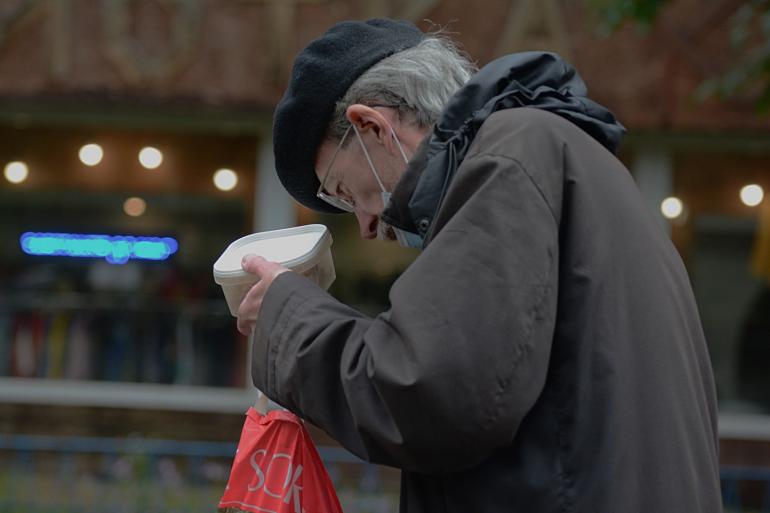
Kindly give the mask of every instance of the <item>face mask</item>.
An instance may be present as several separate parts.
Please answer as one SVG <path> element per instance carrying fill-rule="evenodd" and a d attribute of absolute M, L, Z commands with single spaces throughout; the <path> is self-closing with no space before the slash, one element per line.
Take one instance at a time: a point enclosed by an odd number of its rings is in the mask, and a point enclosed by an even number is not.
<path fill-rule="evenodd" d="M 422 249 L 424 242 L 423 238 L 419 235 L 393 226 L 391 226 L 395 234 L 399 245 L 406 248 L 413 248 Z M 376 171 L 370 156 L 358 132 L 357 128 L 354 123 L 352 127 L 360 144 L 369 166 L 376 179 L 381 190 L 381 196 L 383 203 L 383 208 L 386 207 L 391 197 L 391 193 L 386 191 L 383 184 Z M 408 164 L 408 160 L 404 151 L 392 127 L 390 127 L 391 133 L 405 163 Z"/>
<path fill-rule="evenodd" d="M 401 229 L 391 225 L 396 237 L 397 241 L 401 247 L 410 248 L 422 249 L 424 244 L 424 239 L 419 235 L 412 232 Z M 391 193 L 383 191 L 381 194 L 383 205 L 386 206 L 390 200 Z"/>

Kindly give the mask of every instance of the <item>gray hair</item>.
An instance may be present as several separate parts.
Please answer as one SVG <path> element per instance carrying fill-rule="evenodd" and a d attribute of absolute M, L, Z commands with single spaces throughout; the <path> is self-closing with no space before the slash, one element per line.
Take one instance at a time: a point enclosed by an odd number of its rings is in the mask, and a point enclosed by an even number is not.
<path fill-rule="evenodd" d="M 438 32 L 429 34 L 417 45 L 387 57 L 364 72 L 349 88 L 341 100 L 336 103 L 334 113 L 327 132 L 327 138 L 339 142 L 349 125 L 346 115 L 347 108 L 352 104 L 381 105 L 395 108 L 400 119 L 413 123 L 422 128 L 429 128 L 437 121 L 446 104 L 455 92 L 463 86 L 477 69 L 455 42 Z"/>

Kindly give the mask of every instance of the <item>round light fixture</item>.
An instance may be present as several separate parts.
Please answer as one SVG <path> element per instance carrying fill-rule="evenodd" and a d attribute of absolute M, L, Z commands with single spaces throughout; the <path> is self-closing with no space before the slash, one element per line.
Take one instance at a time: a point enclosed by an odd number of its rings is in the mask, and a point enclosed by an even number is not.
<path fill-rule="evenodd" d="M 758 206 L 763 200 L 764 194 L 763 188 L 760 186 L 755 184 L 751 184 L 743 187 L 740 192 L 740 197 L 742 202 L 746 205 L 752 207 Z"/>
<path fill-rule="evenodd" d="M 79 158 L 84 165 L 91 166 L 95 166 L 101 162 L 103 157 L 103 150 L 101 146 L 94 143 L 90 143 L 81 147 L 79 151 Z"/>
<path fill-rule="evenodd" d="M 134 217 L 138 217 L 144 214 L 146 207 L 146 201 L 139 197 L 130 197 L 125 200 L 123 205 L 123 209 L 125 213 L 129 216 Z"/>
<path fill-rule="evenodd" d="M 668 197 L 662 201 L 661 206 L 661 211 L 664 216 L 668 219 L 675 219 L 682 215 L 684 209 L 682 201 L 676 197 Z"/>
<path fill-rule="evenodd" d="M 225 191 L 229 191 L 236 187 L 238 180 L 238 176 L 233 170 L 229 169 L 219 169 L 214 173 L 213 177 L 213 181 L 216 187 L 220 190 Z"/>
<path fill-rule="evenodd" d="M 4 176 L 10 183 L 19 184 L 25 181 L 29 174 L 28 166 L 23 161 L 14 161 L 7 164 L 4 169 Z"/>
<path fill-rule="evenodd" d="M 147 146 L 141 149 L 138 156 L 139 161 L 141 165 L 147 169 L 155 169 L 160 166 L 163 160 L 163 155 L 161 151 L 156 148 Z"/>

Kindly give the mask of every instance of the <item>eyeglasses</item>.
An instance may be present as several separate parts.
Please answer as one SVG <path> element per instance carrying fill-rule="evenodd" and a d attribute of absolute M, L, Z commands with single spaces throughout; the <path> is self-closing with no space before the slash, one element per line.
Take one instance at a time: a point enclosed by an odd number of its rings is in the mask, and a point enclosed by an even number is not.
<path fill-rule="evenodd" d="M 353 199 L 348 199 L 329 194 L 325 190 L 325 185 L 328 178 L 331 173 L 332 166 L 338 153 L 343 146 L 346 139 L 353 125 L 351 124 L 344 133 L 327 166 L 325 172 L 324 177 L 320 184 L 319 188 L 316 194 L 318 198 L 335 207 L 346 212 L 351 213 L 355 212 L 355 204 Z"/>

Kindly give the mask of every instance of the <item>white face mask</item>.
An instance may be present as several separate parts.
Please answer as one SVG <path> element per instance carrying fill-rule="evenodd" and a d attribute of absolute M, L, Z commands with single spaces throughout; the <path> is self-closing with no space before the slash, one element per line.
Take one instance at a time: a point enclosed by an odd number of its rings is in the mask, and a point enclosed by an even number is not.
<path fill-rule="evenodd" d="M 413 248 L 422 249 L 424 242 L 423 238 L 418 234 L 395 227 L 391 225 L 393 231 L 400 246 L 408 248 Z M 383 203 L 383 209 L 387 207 L 391 197 L 391 193 L 386 190 L 374 166 L 371 158 L 362 140 L 355 124 L 351 124 L 353 129 L 372 172 L 374 175 L 381 190 L 381 196 Z M 408 164 L 408 160 L 401 144 L 391 126 L 390 129 L 391 133 L 405 163 Z"/>
<path fill-rule="evenodd" d="M 394 226 L 390 225 L 390 227 L 393 231 L 400 246 L 407 248 L 413 248 L 422 249 L 424 242 L 423 238 L 419 235 L 409 231 L 403 230 Z M 391 193 L 383 191 L 381 194 L 383 205 L 386 206 L 389 202 L 391 197 Z"/>

